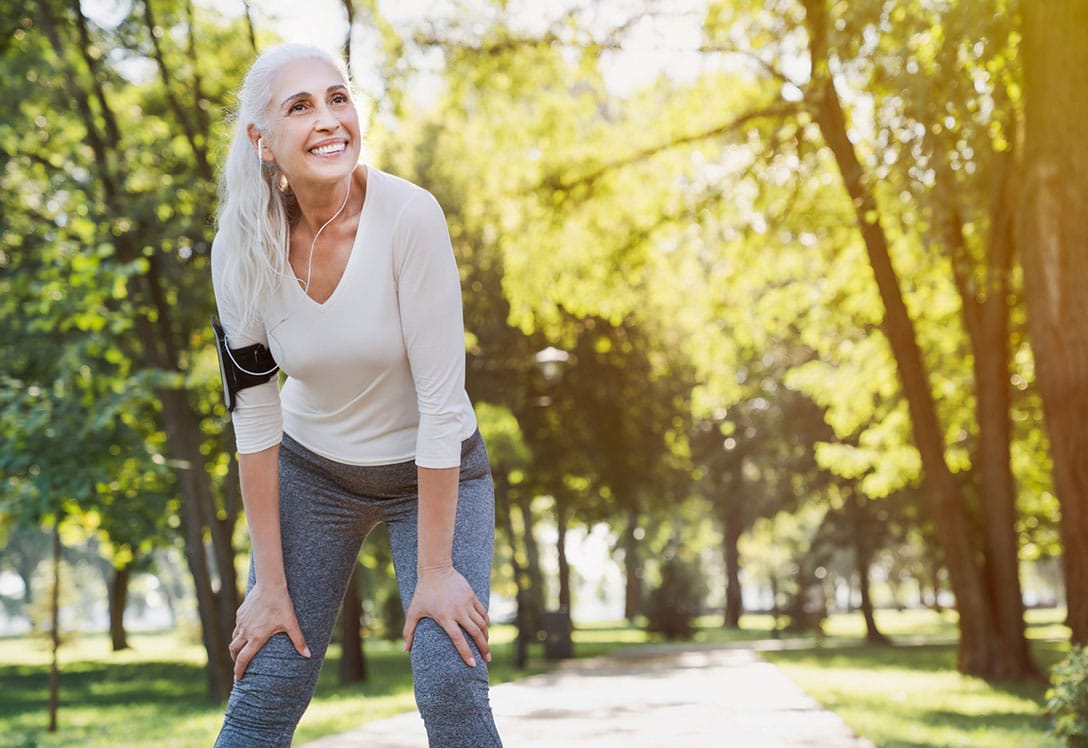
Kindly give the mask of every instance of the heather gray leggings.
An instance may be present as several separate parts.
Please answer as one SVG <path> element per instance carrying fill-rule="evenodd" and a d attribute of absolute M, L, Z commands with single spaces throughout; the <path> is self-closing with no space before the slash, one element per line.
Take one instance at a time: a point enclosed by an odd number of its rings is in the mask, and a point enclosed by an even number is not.
<path fill-rule="evenodd" d="M 417 582 L 417 476 L 414 462 L 375 467 L 343 465 L 316 455 L 285 435 L 280 452 L 281 522 L 287 583 L 305 639 L 313 655 L 310 660 L 299 655 L 285 633 L 273 636 L 251 661 L 244 676 L 233 688 L 216 747 L 289 746 L 296 726 L 313 694 L 344 593 L 363 539 L 379 522 L 387 525 L 402 604 L 408 606 Z M 410 656 L 417 704 L 426 726 L 430 745 L 443 748 L 502 746 L 489 706 L 487 665 L 468 636 L 478 666 L 466 666 L 446 633 L 429 617 L 418 623 Z M 487 606 L 494 539 L 494 492 L 485 446 L 478 432 L 463 443 L 452 562 Z"/>

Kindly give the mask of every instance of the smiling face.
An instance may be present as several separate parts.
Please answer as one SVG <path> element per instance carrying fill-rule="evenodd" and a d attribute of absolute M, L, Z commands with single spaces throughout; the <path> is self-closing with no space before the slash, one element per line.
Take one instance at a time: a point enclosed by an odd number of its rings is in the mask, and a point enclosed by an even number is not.
<path fill-rule="evenodd" d="M 264 158 L 277 164 L 295 189 L 310 183 L 317 185 L 341 180 L 354 169 L 360 158 L 361 140 L 358 114 L 346 83 L 338 70 L 322 59 L 304 59 L 287 63 L 278 71 L 268 105 L 268 116 L 271 132 L 264 134 Z"/>

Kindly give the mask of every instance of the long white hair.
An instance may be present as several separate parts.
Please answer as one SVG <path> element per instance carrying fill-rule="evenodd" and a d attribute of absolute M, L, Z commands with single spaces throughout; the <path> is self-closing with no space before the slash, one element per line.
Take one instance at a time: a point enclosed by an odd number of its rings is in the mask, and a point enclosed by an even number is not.
<path fill-rule="evenodd" d="M 287 43 L 270 47 L 259 55 L 246 75 L 238 95 L 238 103 L 234 118 L 234 132 L 220 177 L 217 223 L 220 250 L 226 253 L 224 288 L 235 298 L 242 327 L 252 325 L 259 319 L 265 303 L 282 278 L 291 271 L 288 266 L 288 228 L 298 206 L 283 175 L 276 165 L 262 161 L 247 132 L 249 124 L 266 135 L 269 131 L 269 107 L 275 76 L 282 66 L 303 60 L 320 59 L 338 69 L 350 91 L 351 85 L 346 64 L 323 49 L 300 44 Z"/>

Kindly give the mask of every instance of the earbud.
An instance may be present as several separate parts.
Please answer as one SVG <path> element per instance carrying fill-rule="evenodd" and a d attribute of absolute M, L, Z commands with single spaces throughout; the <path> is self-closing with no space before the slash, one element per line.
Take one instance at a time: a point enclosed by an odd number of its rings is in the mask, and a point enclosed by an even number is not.
<path fill-rule="evenodd" d="M 257 153 L 259 160 L 263 160 L 263 138 L 259 137 L 257 143 Z"/>

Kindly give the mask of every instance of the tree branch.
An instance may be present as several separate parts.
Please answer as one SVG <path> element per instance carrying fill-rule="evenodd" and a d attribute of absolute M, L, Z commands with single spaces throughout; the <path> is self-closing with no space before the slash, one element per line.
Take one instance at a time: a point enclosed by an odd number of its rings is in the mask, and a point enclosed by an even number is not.
<path fill-rule="evenodd" d="M 669 150 L 694 143 L 726 136 L 739 130 L 760 119 L 781 119 L 801 111 L 800 104 L 785 103 L 744 113 L 731 121 L 704 131 L 690 134 L 637 151 L 625 157 L 602 165 L 590 172 L 570 180 L 565 180 L 556 173 L 546 176 L 535 189 L 544 189 L 568 191 L 576 187 L 591 185 L 608 173 L 646 160 Z"/>
<path fill-rule="evenodd" d="M 155 21 L 151 0 L 143 0 L 145 22 L 153 45 L 153 54 L 159 69 L 166 97 L 177 120 L 184 133 L 192 151 L 201 177 L 208 180 L 212 179 L 213 175 L 204 150 L 197 142 L 195 131 L 173 89 L 173 81 L 156 31 L 158 27 Z M 201 96 L 197 90 L 196 97 Z"/>

